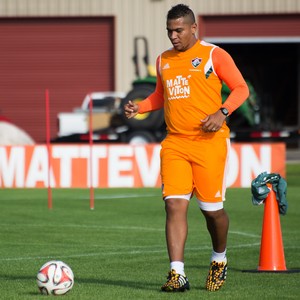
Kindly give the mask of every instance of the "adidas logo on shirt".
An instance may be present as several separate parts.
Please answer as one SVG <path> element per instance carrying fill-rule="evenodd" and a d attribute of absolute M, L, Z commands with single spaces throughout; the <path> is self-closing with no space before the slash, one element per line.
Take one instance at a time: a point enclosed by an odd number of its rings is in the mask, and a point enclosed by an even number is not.
<path fill-rule="evenodd" d="M 168 63 L 164 65 L 162 69 L 165 70 L 165 69 L 169 69 L 170 67 L 169 63 Z"/>

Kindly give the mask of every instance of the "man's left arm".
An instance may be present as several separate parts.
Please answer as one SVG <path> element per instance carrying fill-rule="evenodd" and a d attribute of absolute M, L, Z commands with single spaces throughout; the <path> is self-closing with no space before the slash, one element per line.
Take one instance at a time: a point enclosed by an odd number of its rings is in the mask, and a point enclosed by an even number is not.
<path fill-rule="evenodd" d="M 241 105 L 248 98 L 249 94 L 249 90 L 247 85 L 242 75 L 229 54 L 224 50 L 220 48 L 215 48 L 212 54 L 212 58 L 215 72 L 221 80 L 225 82 L 231 91 L 228 97 L 223 104 L 222 107 L 228 110 L 229 115 Z M 221 111 L 222 110 L 217 110 L 216 112 L 208 116 L 203 120 L 201 120 L 202 124 L 202 128 L 204 132 L 213 132 L 217 131 L 221 128 L 224 121 L 225 121 L 226 117 Z"/>
<path fill-rule="evenodd" d="M 241 73 L 232 58 L 226 51 L 221 48 L 215 48 L 212 55 L 213 63 L 215 71 L 219 78 L 225 82 L 231 91 L 230 95 L 228 97 L 223 104 L 222 107 L 224 107 L 228 110 L 230 114 L 235 110 L 248 98 L 249 94 L 249 90 L 247 85 Z"/>

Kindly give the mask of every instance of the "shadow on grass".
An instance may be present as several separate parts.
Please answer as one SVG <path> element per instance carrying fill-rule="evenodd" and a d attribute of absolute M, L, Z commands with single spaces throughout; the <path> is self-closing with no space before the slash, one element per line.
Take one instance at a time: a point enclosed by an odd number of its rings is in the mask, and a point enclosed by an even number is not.
<path fill-rule="evenodd" d="M 141 281 L 118 280 L 99 278 L 100 279 L 92 278 L 86 278 L 76 277 L 75 282 L 79 284 L 96 284 L 100 286 L 115 286 L 128 288 L 132 289 L 132 288 L 136 289 L 145 290 L 158 290 L 159 292 L 160 286 L 158 283 Z M 36 281 L 36 277 L 23 275 L 15 276 L 17 275 L 0 274 L 0 280 L 15 281 L 26 281 L 31 280 L 34 284 Z M 31 292 L 30 294 L 34 295 L 38 295 L 39 293 L 37 289 L 37 293 Z"/>
<path fill-rule="evenodd" d="M 294 267 L 290 268 L 288 266 L 286 271 L 258 271 L 257 268 L 241 268 L 231 267 L 229 264 L 228 267 L 228 271 L 230 272 L 249 273 L 263 273 L 276 274 L 295 273 L 300 273 L 300 267 Z M 202 266 L 190 265 L 192 266 L 187 266 L 186 270 L 187 269 L 195 269 L 200 271 L 207 270 L 208 273 L 208 266 Z"/>
<path fill-rule="evenodd" d="M 19 275 L 18 276 L 14 275 L 0 274 L 0 280 L 30 280 L 35 282 L 36 281 L 36 277 L 35 276 Z"/>
<path fill-rule="evenodd" d="M 78 279 L 76 281 L 80 284 L 93 284 L 109 286 L 115 286 L 128 288 L 132 289 L 132 288 L 136 289 L 145 290 L 158 290 L 160 286 L 156 283 L 152 282 L 138 281 L 120 280 L 106 279 L 82 278 L 77 278 Z"/>
<path fill-rule="evenodd" d="M 82 284 L 86 283 L 91 284 L 96 284 L 104 286 L 112 286 L 117 287 L 115 286 L 126 288 L 138 290 L 149 291 L 153 291 L 158 293 L 159 294 L 167 294 L 163 292 L 160 289 L 164 282 L 143 282 L 120 280 L 114 280 L 104 279 L 100 280 L 94 279 L 88 279 L 78 278 L 77 282 Z M 196 290 L 201 290 L 206 291 L 206 289 L 203 282 L 203 286 L 199 286 L 199 282 L 198 281 L 195 285 L 191 284 L 191 289 Z"/>

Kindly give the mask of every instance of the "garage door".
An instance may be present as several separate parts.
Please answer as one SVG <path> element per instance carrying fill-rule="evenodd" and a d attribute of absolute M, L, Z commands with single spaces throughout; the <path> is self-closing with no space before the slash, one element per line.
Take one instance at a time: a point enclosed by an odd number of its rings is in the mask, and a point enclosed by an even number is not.
<path fill-rule="evenodd" d="M 300 14 L 275 14 L 273 15 L 242 15 L 234 16 L 230 15 L 214 16 L 201 16 L 198 18 L 199 30 L 199 35 L 203 38 L 215 42 L 242 42 L 244 41 L 248 43 L 252 41 L 257 42 L 261 42 L 276 41 L 280 42 L 284 41 L 299 42 L 300 32 Z"/>
<path fill-rule="evenodd" d="M 257 95 L 256 104 L 252 111 L 256 110 L 259 114 L 259 123 L 256 129 L 268 130 L 297 129 L 300 125 L 300 88 L 299 81 L 300 59 L 299 55 L 300 43 L 300 14 L 267 14 L 263 15 L 243 15 L 199 16 L 198 20 L 199 26 L 199 35 L 207 41 L 214 43 L 222 47 L 232 55 L 235 61 L 245 78 L 249 80 L 253 85 L 256 93 L 251 94 Z M 243 126 L 237 122 L 237 128 L 230 127 L 234 130 L 240 130 Z M 232 114 L 232 120 L 240 116 L 237 114 Z"/>
<path fill-rule="evenodd" d="M 16 18 L 0 19 L 0 38 L 1 42 L 0 53 L 0 114 L 6 116 L 32 136 L 36 142 L 45 142 L 45 89 L 49 89 L 50 94 L 51 128 L 51 137 L 55 137 L 57 132 L 56 117 L 58 112 L 69 111 L 80 105 L 82 100 L 87 93 L 93 91 L 114 91 L 114 21 L 113 17 L 99 18 Z"/>

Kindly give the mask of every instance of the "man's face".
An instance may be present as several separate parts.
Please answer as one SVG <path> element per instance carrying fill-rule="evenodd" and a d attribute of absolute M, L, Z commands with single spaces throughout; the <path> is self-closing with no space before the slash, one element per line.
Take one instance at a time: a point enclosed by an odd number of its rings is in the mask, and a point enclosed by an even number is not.
<path fill-rule="evenodd" d="M 182 52 L 187 50 L 193 46 L 195 41 L 195 34 L 197 27 L 196 23 L 191 24 L 186 18 L 180 17 L 182 18 L 167 20 L 167 30 L 168 36 L 173 46 L 177 51 L 181 51 Z"/>

